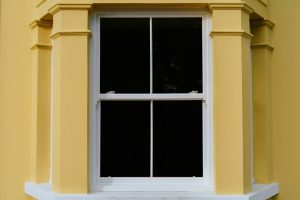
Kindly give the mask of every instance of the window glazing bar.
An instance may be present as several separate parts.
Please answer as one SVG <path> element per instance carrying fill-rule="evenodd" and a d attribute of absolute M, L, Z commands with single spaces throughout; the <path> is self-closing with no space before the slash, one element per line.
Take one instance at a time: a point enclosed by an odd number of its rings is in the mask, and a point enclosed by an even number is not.
<path fill-rule="evenodd" d="M 179 101 L 188 100 L 201 100 L 205 101 L 205 95 L 201 93 L 192 93 L 180 94 L 176 93 L 178 94 L 100 94 L 97 96 L 97 100 L 100 101 L 120 101 L 124 100 L 125 102 L 126 100 L 133 101 L 153 101 L 158 100 L 163 101 L 175 100 Z"/>
<path fill-rule="evenodd" d="M 150 106 L 150 115 L 151 113 L 150 120 L 150 177 L 153 177 L 153 102 L 151 99 Z M 152 25 L 152 16 L 150 19 L 150 94 L 154 93 L 153 92 L 153 42 Z"/>

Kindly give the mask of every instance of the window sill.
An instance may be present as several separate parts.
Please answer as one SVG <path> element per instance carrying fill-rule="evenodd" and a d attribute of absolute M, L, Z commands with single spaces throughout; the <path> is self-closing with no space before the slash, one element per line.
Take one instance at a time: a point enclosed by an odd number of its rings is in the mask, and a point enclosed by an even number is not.
<path fill-rule="evenodd" d="M 156 200 L 160 199 L 177 200 L 183 199 L 188 200 L 265 200 L 279 193 L 279 185 L 276 183 L 266 185 L 260 184 L 253 184 L 253 192 L 243 195 L 218 195 L 212 192 L 95 192 L 88 194 L 77 194 L 79 195 L 71 194 L 58 194 L 51 191 L 51 186 L 49 183 L 43 184 L 36 184 L 28 182 L 25 185 L 25 193 L 39 200 L 111 200 L 115 199 L 124 200 L 131 200 L 135 199 L 144 200 Z"/>

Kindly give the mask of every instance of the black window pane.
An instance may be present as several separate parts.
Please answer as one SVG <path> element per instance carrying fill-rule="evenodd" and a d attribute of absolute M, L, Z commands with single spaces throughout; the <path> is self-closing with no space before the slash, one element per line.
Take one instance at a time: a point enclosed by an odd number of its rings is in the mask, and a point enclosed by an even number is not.
<path fill-rule="evenodd" d="M 100 24 L 100 90 L 102 94 L 110 91 L 114 91 L 117 93 L 148 93 L 150 89 L 150 24 L 149 19 L 145 18 L 102 18 Z"/>
<path fill-rule="evenodd" d="M 154 18 L 153 21 L 153 85 L 155 93 L 185 93 L 197 90 L 198 92 L 202 92 L 202 18 Z"/>
<path fill-rule="evenodd" d="M 101 177 L 150 177 L 150 102 L 111 102 L 105 101 L 101 103 L 101 159 L 100 157 L 101 162 L 100 173 Z"/>
<path fill-rule="evenodd" d="M 154 103 L 154 108 L 153 112 L 154 116 L 153 139 L 154 143 L 153 150 L 154 176 L 157 177 L 203 177 L 202 140 L 202 101 L 173 101 L 171 102 L 159 101 Z"/>

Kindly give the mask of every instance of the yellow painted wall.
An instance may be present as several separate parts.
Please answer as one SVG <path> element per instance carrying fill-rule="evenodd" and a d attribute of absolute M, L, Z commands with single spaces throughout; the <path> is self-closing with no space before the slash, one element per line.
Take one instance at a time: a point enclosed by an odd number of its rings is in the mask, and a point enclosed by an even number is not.
<path fill-rule="evenodd" d="M 29 22 L 32 21 L 33 9 L 33 0 L 1 0 L 0 13 L 1 17 L 0 30 L 1 37 L 0 44 L 1 55 L 0 60 L 0 200 L 24 200 L 31 199 L 24 194 L 24 182 L 31 179 L 31 164 L 30 162 L 31 140 L 31 52 L 30 48 L 31 42 L 31 31 L 28 27 Z"/>
<path fill-rule="evenodd" d="M 1 38 L 0 93 L 0 159 L 0 200 L 15 200 L 30 199 L 24 193 L 24 182 L 29 181 L 33 179 L 32 169 L 34 169 L 33 163 L 34 159 L 31 154 L 33 148 L 32 138 L 34 138 L 32 125 L 33 115 L 33 86 L 32 82 L 34 69 L 31 62 L 32 54 L 30 48 L 32 44 L 32 34 L 29 24 L 35 17 L 35 12 L 34 8 L 35 0 L 25 0 L 21 1 L 13 0 L 1 0 Z M 249 162 L 249 145 L 242 144 L 244 140 L 249 143 L 242 135 L 244 125 L 234 132 L 240 137 L 233 141 L 239 143 L 237 153 L 240 159 L 235 159 L 237 168 L 241 169 L 240 173 L 236 176 L 236 184 L 231 183 L 233 179 L 230 180 L 223 176 L 228 180 L 218 185 L 218 190 L 222 193 L 244 193 L 250 191 L 250 170 L 247 168 L 244 173 L 242 165 Z M 228 36 L 232 39 L 235 36 L 233 40 L 229 40 L 221 35 L 220 39 L 213 41 L 221 46 L 219 50 L 233 44 L 229 41 L 233 41 L 237 46 L 236 51 L 242 53 L 248 42 L 241 36 L 233 35 Z M 238 83 L 243 79 L 243 72 L 240 63 L 248 69 L 249 59 L 242 56 L 237 58 L 228 59 L 223 56 L 221 58 L 228 61 L 229 65 L 237 70 L 237 75 Z M 228 27 L 233 28 L 228 31 L 239 33 L 241 27 L 247 31 L 247 23 L 242 23 L 237 20 L 234 27 L 231 27 L 231 23 L 223 24 L 221 28 L 226 31 Z M 226 20 L 232 19 L 231 15 L 237 13 L 236 17 L 240 17 L 249 20 L 242 11 L 234 7 L 234 9 L 230 8 Z M 180 3 L 185 2 L 181 0 L 156 0 L 154 1 L 145 0 L 141 1 L 128 1 L 132 3 L 140 2 L 149 3 Z M 209 2 L 240 2 L 240 0 L 191 0 L 190 3 Z M 239 113 L 233 116 L 240 118 L 243 114 L 242 103 L 236 111 Z M 243 103 L 242 90 L 239 89 L 237 93 L 239 102 Z M 76 188 L 72 187 L 63 190 L 71 193 L 73 189 L 77 192 Z M 65 173 L 56 177 L 60 178 L 69 174 Z M 73 41 L 68 48 L 73 49 Z M 220 20 L 225 21 L 221 13 Z M 63 27 L 68 29 L 70 24 L 68 24 Z M 67 84 L 70 79 L 64 79 Z M 229 168 L 232 163 L 227 162 Z M 87 161 L 82 169 L 86 168 Z M 242 177 L 245 173 L 248 178 Z M 247 139 L 248 132 L 244 135 Z M 218 91 L 222 91 L 221 85 Z M 235 150 L 231 146 L 230 151 Z M 67 100 L 71 97 L 66 95 Z M 219 107 L 224 104 L 218 103 Z M 67 55 L 64 59 L 71 57 Z M 62 161 L 68 162 L 66 158 Z M 246 69 L 245 74 L 249 75 Z M 242 147 L 246 147 L 245 152 Z M 62 164 L 61 160 L 57 163 Z M 239 88 L 237 83 L 235 87 Z M 67 166 L 73 163 L 69 162 Z M 245 87 L 249 87 L 245 83 Z M 83 84 L 81 88 L 85 88 Z M 250 120 L 246 120 L 248 124 Z M 86 185 L 85 181 L 81 181 Z M 249 80 L 244 80 L 249 83 Z M 246 152 L 247 155 L 242 155 Z M 215 34 L 220 30 L 218 29 Z"/>
<path fill-rule="evenodd" d="M 272 37 L 274 47 L 271 70 L 272 72 L 272 125 L 273 147 L 273 170 L 274 180 L 280 182 L 280 194 L 276 200 L 299 200 L 300 198 L 300 148 L 300 22 L 300 1 L 296 0 L 272 0 L 270 9 L 271 19 L 275 24 Z"/>
<path fill-rule="evenodd" d="M 28 25 L 34 18 L 34 8 L 35 0 L 0 0 L 0 200 L 26 200 L 30 198 L 24 194 L 24 181 L 31 181 L 32 175 L 31 140 L 32 136 L 31 125 L 31 118 L 32 68 L 31 58 L 32 54 L 30 48 L 32 41 L 32 33 Z M 280 182 L 280 195 L 274 199 L 279 200 L 296 200 L 300 199 L 300 156 L 297 155 L 300 151 L 300 37 L 300 1 L 296 0 L 272 0 L 270 4 L 270 18 L 276 25 L 272 34 L 272 43 L 275 48 L 272 54 L 271 62 L 272 92 L 272 151 L 273 173 L 274 181 Z"/>

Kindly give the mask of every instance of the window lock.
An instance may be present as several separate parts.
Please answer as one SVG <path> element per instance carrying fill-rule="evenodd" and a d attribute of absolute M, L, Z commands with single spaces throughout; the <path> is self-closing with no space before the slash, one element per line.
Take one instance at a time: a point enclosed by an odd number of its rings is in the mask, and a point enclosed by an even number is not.
<path fill-rule="evenodd" d="M 199 92 L 196 90 L 194 90 L 188 93 L 193 94 L 195 94 Z"/>
<path fill-rule="evenodd" d="M 115 91 L 110 91 L 105 94 L 115 94 Z"/>

